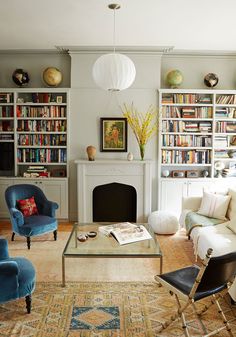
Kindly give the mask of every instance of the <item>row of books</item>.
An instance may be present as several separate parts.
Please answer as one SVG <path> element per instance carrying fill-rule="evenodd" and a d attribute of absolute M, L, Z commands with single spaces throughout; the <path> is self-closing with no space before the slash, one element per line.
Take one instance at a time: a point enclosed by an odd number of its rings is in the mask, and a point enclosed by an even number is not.
<path fill-rule="evenodd" d="M 212 132 L 212 123 L 210 122 L 205 121 L 195 122 L 175 121 L 167 121 L 163 120 L 162 123 L 162 131 L 165 132 L 205 132 L 207 133 Z"/>
<path fill-rule="evenodd" d="M 221 133 L 236 133 L 236 122 L 217 121 L 216 124 L 215 131 Z"/>
<path fill-rule="evenodd" d="M 38 134 L 18 134 L 18 145 L 27 146 L 66 146 L 66 135 L 64 134 Z"/>
<path fill-rule="evenodd" d="M 236 104 L 236 95 L 219 95 L 218 97 L 217 95 L 216 102 L 218 104 Z"/>
<path fill-rule="evenodd" d="M 11 120 L 0 120 L 0 131 L 12 131 L 14 130 L 13 121 Z"/>
<path fill-rule="evenodd" d="M 17 123 L 17 131 L 36 132 L 65 132 L 66 130 L 66 121 L 64 120 L 18 120 Z"/>
<path fill-rule="evenodd" d="M 21 163 L 33 162 L 36 163 L 66 163 L 67 159 L 66 154 L 66 149 L 19 149 L 17 150 L 17 154 L 18 162 Z"/>
<path fill-rule="evenodd" d="M 234 108 L 222 107 L 221 109 L 217 108 L 216 112 L 215 110 L 215 115 L 218 119 L 220 117 L 227 118 L 235 118 L 236 116 L 236 108 Z"/>
<path fill-rule="evenodd" d="M 63 94 L 61 93 L 31 93 L 33 94 L 27 93 L 20 93 L 18 97 L 19 99 L 17 100 L 22 100 L 23 102 L 42 103 L 46 103 L 57 102 L 57 97 L 60 97 L 60 103 L 65 103 L 65 98 Z"/>
<path fill-rule="evenodd" d="M 163 118 L 212 118 L 213 111 L 212 107 L 187 107 L 181 108 L 173 106 L 163 106 L 162 110 L 162 114 Z"/>
<path fill-rule="evenodd" d="M 163 150 L 162 153 L 162 164 L 210 164 L 211 162 L 211 150 Z"/>
<path fill-rule="evenodd" d="M 0 93 L 0 103 L 12 103 L 13 101 L 13 94 L 11 93 Z"/>
<path fill-rule="evenodd" d="M 33 117 L 47 117 L 54 118 L 58 117 L 65 118 L 66 116 L 66 107 L 64 106 L 57 106 L 51 105 L 53 106 L 46 106 L 38 107 L 40 106 L 35 107 L 29 106 L 17 106 L 17 117 L 28 117 L 26 118 Z"/>
<path fill-rule="evenodd" d="M 0 117 L 14 117 L 14 113 L 13 106 L 0 106 Z"/>
<path fill-rule="evenodd" d="M 210 147 L 212 146 L 212 138 L 208 136 L 184 135 L 162 135 L 162 145 L 165 146 L 181 146 L 188 147 L 186 146 L 193 147 L 199 147 L 203 146 Z"/>
<path fill-rule="evenodd" d="M 199 103 L 210 104 L 212 103 L 212 99 L 211 95 L 192 94 L 164 94 L 162 97 L 162 103 L 164 104 L 175 103 L 182 104 L 180 103 L 187 104 L 197 104 Z"/>

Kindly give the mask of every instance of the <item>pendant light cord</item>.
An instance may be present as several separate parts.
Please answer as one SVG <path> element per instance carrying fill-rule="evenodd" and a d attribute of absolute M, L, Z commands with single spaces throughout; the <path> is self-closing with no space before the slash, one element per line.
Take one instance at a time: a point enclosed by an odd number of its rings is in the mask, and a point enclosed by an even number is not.
<path fill-rule="evenodd" d="M 113 53 L 117 52 L 116 51 L 116 47 L 115 45 L 116 43 L 115 36 L 116 32 L 115 28 L 116 18 L 116 14 L 115 16 L 116 9 L 114 8 L 113 12 L 114 10 L 114 18 L 113 22 L 114 20 L 113 27 Z"/>

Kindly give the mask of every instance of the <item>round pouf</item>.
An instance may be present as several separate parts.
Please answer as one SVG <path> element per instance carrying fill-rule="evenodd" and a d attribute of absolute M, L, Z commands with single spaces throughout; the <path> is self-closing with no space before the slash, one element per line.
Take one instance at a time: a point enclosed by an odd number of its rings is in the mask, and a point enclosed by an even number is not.
<path fill-rule="evenodd" d="M 150 214 L 148 218 L 148 222 L 151 226 L 153 229 L 155 233 L 162 234 L 172 234 L 176 233 L 179 227 L 179 223 L 177 218 L 176 215 L 168 211 L 163 211 L 159 210 L 161 211 L 156 211 Z"/>

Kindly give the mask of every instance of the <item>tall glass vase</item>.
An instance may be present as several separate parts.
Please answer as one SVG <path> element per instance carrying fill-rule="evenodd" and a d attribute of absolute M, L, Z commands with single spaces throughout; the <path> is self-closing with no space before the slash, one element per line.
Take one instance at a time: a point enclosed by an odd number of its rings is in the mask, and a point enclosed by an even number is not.
<path fill-rule="evenodd" d="M 139 144 L 140 152 L 141 160 L 144 160 L 145 150 L 145 144 Z"/>

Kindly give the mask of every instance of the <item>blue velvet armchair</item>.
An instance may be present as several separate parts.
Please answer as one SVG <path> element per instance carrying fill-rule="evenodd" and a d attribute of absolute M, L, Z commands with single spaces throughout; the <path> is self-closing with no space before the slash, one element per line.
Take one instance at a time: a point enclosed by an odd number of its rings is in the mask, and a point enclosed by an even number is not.
<path fill-rule="evenodd" d="M 8 252 L 8 244 L 6 239 L 0 238 L 0 299 L 0 303 L 3 303 L 20 298 L 25 297 L 26 303 L 26 309 L 29 314 L 31 310 L 31 295 L 34 290 L 35 286 L 36 277 L 35 276 L 35 271 L 34 267 L 31 262 L 27 259 L 23 257 L 18 257 L 10 258 Z"/>
<path fill-rule="evenodd" d="M 12 234 L 12 241 L 14 241 L 15 234 L 21 235 L 26 237 L 28 249 L 30 249 L 31 241 L 31 237 L 39 235 L 50 232 L 54 232 L 54 240 L 58 239 L 57 238 L 57 229 L 58 225 L 57 221 L 55 217 L 55 212 L 58 207 L 58 204 L 54 202 L 48 200 L 41 189 L 37 185 L 23 184 L 19 184 L 17 185 L 13 185 L 7 188 L 5 192 L 5 199 L 9 210 L 13 233 Z M 27 199 L 32 197 L 33 195 L 37 206 L 38 214 L 36 215 L 24 216 L 20 210 L 18 206 L 18 200 Z"/>

